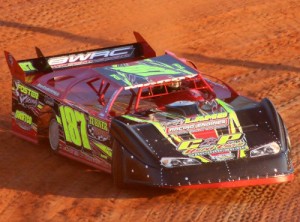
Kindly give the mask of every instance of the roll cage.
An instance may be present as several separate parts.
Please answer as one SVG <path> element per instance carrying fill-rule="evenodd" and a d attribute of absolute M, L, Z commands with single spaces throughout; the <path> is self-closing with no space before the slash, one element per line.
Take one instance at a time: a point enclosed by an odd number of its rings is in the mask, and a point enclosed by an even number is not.
<path fill-rule="evenodd" d="M 124 103 L 124 114 L 131 112 L 129 111 L 136 112 L 143 111 L 146 109 L 140 104 L 147 100 L 155 104 L 155 108 L 162 108 L 169 103 L 174 102 L 180 100 L 210 100 L 215 98 L 215 94 L 211 88 L 202 77 L 200 74 L 192 78 L 170 79 L 163 81 L 155 82 L 150 84 L 146 84 L 138 88 L 134 88 L 126 89 L 122 88 L 112 99 L 114 102 L 118 102 L 118 98 L 121 92 L 127 91 L 130 95 Z M 108 107 L 108 113 L 112 114 L 111 110 L 114 104 L 112 103 L 110 107 Z M 179 85 L 177 87 L 173 87 L 174 83 Z M 147 110 L 154 107 L 146 107 Z M 194 93 L 193 96 L 190 92 Z"/>

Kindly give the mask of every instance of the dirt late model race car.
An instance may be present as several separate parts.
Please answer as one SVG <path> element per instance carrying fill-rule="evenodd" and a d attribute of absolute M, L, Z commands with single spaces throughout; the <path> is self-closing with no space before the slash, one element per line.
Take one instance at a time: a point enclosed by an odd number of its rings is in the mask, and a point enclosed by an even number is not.
<path fill-rule="evenodd" d="M 285 182 L 293 179 L 293 167 L 291 162 L 289 137 L 281 117 L 267 98 L 257 102 L 239 95 L 225 83 L 213 78 L 209 78 L 198 71 L 193 63 L 177 57 L 173 53 L 167 52 L 159 57 L 139 33 L 135 33 L 136 43 L 46 57 L 36 48 L 37 58 L 17 61 L 10 53 L 4 52 L 12 75 L 12 130 L 17 136 L 37 144 L 40 137 L 48 137 L 51 149 L 58 153 L 112 174 L 114 183 L 119 186 L 132 183 L 163 187 L 192 187 L 197 188 L 242 186 Z"/>

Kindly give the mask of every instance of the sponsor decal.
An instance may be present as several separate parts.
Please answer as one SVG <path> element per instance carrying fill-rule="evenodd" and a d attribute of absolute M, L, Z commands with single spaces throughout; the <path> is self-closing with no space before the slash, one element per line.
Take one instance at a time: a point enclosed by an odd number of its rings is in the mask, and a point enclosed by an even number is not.
<path fill-rule="evenodd" d="M 18 81 L 15 82 L 15 87 L 13 87 L 13 91 L 14 90 L 16 95 L 18 98 L 18 103 L 27 108 L 30 108 L 38 106 L 38 103 L 39 93 L 26 86 L 22 84 Z"/>
<path fill-rule="evenodd" d="M 214 138 L 202 139 L 201 138 L 187 141 L 183 141 L 177 148 L 177 150 L 182 152 L 183 155 L 188 155 L 186 156 L 197 158 L 198 156 L 211 154 L 218 153 L 235 151 L 242 150 L 247 148 L 247 145 L 245 137 L 243 133 L 236 133 L 234 134 L 222 135 L 218 138 Z"/>
<path fill-rule="evenodd" d="M 91 136 L 99 141 L 106 141 L 109 139 L 108 128 L 108 123 L 91 116 L 89 116 L 88 131 L 90 136 Z"/>
<path fill-rule="evenodd" d="M 48 61 L 49 65 L 53 68 L 61 68 L 73 66 L 83 65 L 87 64 L 96 63 L 113 60 L 126 58 L 131 57 L 131 56 L 135 49 L 133 45 L 129 45 L 131 46 L 127 46 L 110 49 L 105 50 L 93 51 L 88 52 L 84 53 L 73 54 L 62 56 L 49 58 Z"/>
<path fill-rule="evenodd" d="M 230 160 L 235 158 L 235 155 L 231 152 L 223 152 L 225 153 L 221 153 L 211 154 L 209 155 L 212 160 L 217 161 L 225 161 Z"/>
<path fill-rule="evenodd" d="M 32 99 L 34 98 L 27 96 L 29 95 L 19 94 L 19 103 L 25 107 L 34 107 L 38 105 L 38 100 Z"/>
<path fill-rule="evenodd" d="M 32 121 L 32 117 L 24 112 L 19 110 L 16 110 L 14 117 L 15 117 L 16 121 L 16 122 L 22 129 L 27 130 L 27 131 L 31 129 Z"/>
<path fill-rule="evenodd" d="M 108 132 L 105 131 L 92 125 L 88 124 L 88 132 L 91 137 L 99 141 L 105 141 L 109 140 L 109 136 Z"/>
<path fill-rule="evenodd" d="M 52 89 L 46 86 L 39 83 L 37 86 L 38 87 L 47 92 L 53 95 L 58 96 L 61 94 L 55 90 Z"/>
<path fill-rule="evenodd" d="M 28 87 L 23 85 L 24 84 L 16 83 L 16 89 L 18 94 L 21 93 L 27 95 L 32 98 L 36 100 L 38 100 L 39 96 L 39 93 L 33 90 Z"/>
<path fill-rule="evenodd" d="M 102 121 L 94 117 L 90 116 L 89 119 L 89 124 L 105 131 L 108 131 L 108 126 L 107 122 Z"/>
<path fill-rule="evenodd" d="M 228 114 L 227 112 L 222 112 L 220 113 L 210 114 L 203 116 L 198 116 L 190 118 L 185 119 L 185 123 L 191 123 L 203 121 L 212 120 L 220 119 L 225 118 L 229 115 Z"/>
<path fill-rule="evenodd" d="M 187 123 L 188 122 L 189 124 L 178 125 L 176 126 L 171 126 L 165 129 L 168 134 L 180 134 L 190 132 L 197 132 L 205 130 L 209 130 L 223 128 L 228 126 L 228 118 L 223 118 L 226 115 L 219 115 L 222 117 L 221 119 L 217 119 L 217 114 L 212 114 L 214 115 L 205 116 L 201 116 L 201 118 L 200 122 L 193 123 L 195 122 L 190 123 L 190 119 L 187 119 L 183 122 Z M 203 121 L 203 119 L 208 119 L 211 117 L 216 117 L 216 119 Z M 227 112 L 222 114 L 226 114 L 227 116 Z"/>

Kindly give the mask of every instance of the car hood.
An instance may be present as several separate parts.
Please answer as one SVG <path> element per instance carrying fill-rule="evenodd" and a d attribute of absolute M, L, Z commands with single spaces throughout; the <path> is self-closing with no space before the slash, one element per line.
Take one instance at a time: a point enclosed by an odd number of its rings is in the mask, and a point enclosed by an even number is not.
<path fill-rule="evenodd" d="M 217 104 L 218 109 L 212 109 L 211 112 L 203 112 L 187 116 L 183 113 L 172 110 L 153 110 L 135 114 L 123 115 L 117 119 L 122 122 L 133 131 L 137 141 L 142 141 L 143 145 L 149 150 L 159 159 L 166 157 L 182 157 L 196 159 L 202 163 L 207 163 L 245 158 L 253 158 L 261 156 L 275 154 L 280 151 L 280 145 L 279 136 L 275 129 L 273 129 L 268 113 L 260 103 L 253 104 L 253 106 L 240 109 L 235 108 L 224 101 L 217 99 L 213 102 Z"/>

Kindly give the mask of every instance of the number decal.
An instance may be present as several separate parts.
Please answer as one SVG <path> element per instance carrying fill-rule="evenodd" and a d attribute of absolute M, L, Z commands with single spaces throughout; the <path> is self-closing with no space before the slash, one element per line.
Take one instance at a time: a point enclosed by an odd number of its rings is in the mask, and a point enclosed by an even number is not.
<path fill-rule="evenodd" d="M 19 64 L 22 70 L 26 72 L 29 71 L 33 71 L 37 70 L 33 65 L 31 62 L 23 62 L 19 63 Z"/>
<path fill-rule="evenodd" d="M 64 109 L 65 113 L 66 121 L 68 124 L 69 134 L 72 141 L 75 145 L 80 146 L 81 146 L 81 142 L 80 135 L 78 130 L 77 121 L 78 121 L 75 117 L 75 112 L 69 107 L 65 107 Z"/>
<path fill-rule="evenodd" d="M 86 120 L 84 114 L 67 106 L 60 106 L 59 108 L 62 120 L 62 123 L 65 134 L 66 140 L 68 142 L 73 143 L 78 146 L 82 146 L 85 148 L 90 150 L 91 148 L 89 143 L 87 134 L 86 129 Z M 79 128 L 80 126 L 80 130 L 79 132 Z"/>

